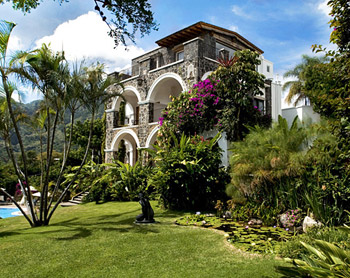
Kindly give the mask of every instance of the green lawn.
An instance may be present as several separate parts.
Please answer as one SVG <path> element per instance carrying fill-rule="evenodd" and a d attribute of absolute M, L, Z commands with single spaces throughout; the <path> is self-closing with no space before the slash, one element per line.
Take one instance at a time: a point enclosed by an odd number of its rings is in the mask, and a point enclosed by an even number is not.
<path fill-rule="evenodd" d="M 282 263 L 269 257 L 245 256 L 230 246 L 225 240 L 223 234 L 212 230 L 177 226 L 173 224 L 174 220 L 182 215 L 180 213 L 161 210 L 152 205 L 155 210 L 155 219 L 160 223 L 147 225 L 137 225 L 133 223 L 136 215 L 140 214 L 141 206 L 136 202 L 113 202 L 99 205 L 91 203 L 68 208 L 61 208 L 57 211 L 49 227 L 30 228 L 23 217 L 8 218 L 0 220 L 0 277 L 105 277 L 237 277 L 280 277 L 274 271 L 274 266 Z"/>

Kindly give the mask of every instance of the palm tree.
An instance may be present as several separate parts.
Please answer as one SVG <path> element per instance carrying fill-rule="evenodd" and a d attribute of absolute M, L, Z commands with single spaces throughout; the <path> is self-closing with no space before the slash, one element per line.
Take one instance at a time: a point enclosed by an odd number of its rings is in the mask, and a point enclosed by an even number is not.
<path fill-rule="evenodd" d="M 41 182 L 40 218 L 34 225 L 46 224 L 48 212 L 48 194 L 50 171 L 52 164 L 52 156 L 54 145 L 55 135 L 60 121 L 63 117 L 65 109 L 64 102 L 67 81 L 69 77 L 69 70 L 68 65 L 65 60 L 64 53 L 60 52 L 55 53 L 44 43 L 41 48 L 30 52 L 18 52 L 12 61 L 12 65 L 19 65 L 15 67 L 17 76 L 22 82 L 30 85 L 41 92 L 43 96 L 43 109 L 46 110 L 44 119 L 46 131 L 46 163 L 44 163 L 44 171 L 41 171 Z"/>
<path fill-rule="evenodd" d="M 17 137 L 20 148 L 21 153 L 21 157 L 23 164 L 23 172 L 19 167 L 17 162 L 14 156 L 11 156 L 15 171 L 21 185 L 24 190 L 24 194 L 28 197 L 29 212 L 31 216 L 30 220 L 23 212 L 19 205 L 15 201 L 15 205 L 20 209 L 32 227 L 37 221 L 37 217 L 35 212 L 31 194 L 28 176 L 27 163 L 27 159 L 22 138 L 20 133 L 19 128 L 17 123 L 16 114 L 13 108 L 12 100 L 12 96 L 15 90 L 15 86 L 8 80 L 10 74 L 14 72 L 16 68 L 8 59 L 8 45 L 12 30 L 15 26 L 15 24 L 11 22 L 4 21 L 0 21 L 0 72 L 2 84 L 2 93 L 5 95 L 7 104 L 8 114 Z M 7 196 L 12 199 L 12 196 L 11 196 L 2 190 L 5 194 Z"/>
<path fill-rule="evenodd" d="M 19 167 L 15 157 L 11 151 L 11 142 L 9 141 L 8 149 L 17 175 L 21 184 L 24 185 L 24 193 L 28 198 L 29 210 L 31 219 L 25 215 L 18 203 L 14 202 L 22 212 L 31 226 L 48 225 L 54 212 L 70 188 L 86 161 L 90 146 L 95 115 L 100 105 L 110 98 L 120 94 L 106 93 L 106 88 L 116 82 L 105 74 L 103 65 L 99 64 L 87 67 L 82 64 L 70 73 L 63 51 L 55 53 L 45 44 L 39 49 L 29 52 L 18 52 L 11 61 L 7 62 L 6 52 L 11 32 L 15 24 L 4 21 L 0 21 L 0 75 L 2 82 L 1 91 L 6 97 L 8 116 L 11 121 L 11 126 L 15 130 L 20 146 L 23 172 Z M 16 114 L 12 104 L 12 95 L 15 90 L 13 84 L 8 81 L 8 75 L 14 73 L 23 82 L 30 85 L 41 92 L 43 96 L 42 106 L 37 118 L 35 127 L 37 131 L 46 133 L 46 161 L 42 162 L 41 181 L 41 202 L 38 216 L 34 208 L 29 185 L 26 154 L 17 122 Z M 88 142 L 83 160 L 78 170 L 70 183 L 65 187 L 58 200 L 51 210 L 53 198 L 49 201 L 49 178 L 56 131 L 60 124 L 64 125 L 64 116 L 67 111 L 71 112 L 71 125 L 73 126 L 75 112 L 81 104 L 91 111 L 91 122 Z M 69 134 L 65 147 L 60 173 L 55 185 L 54 194 L 58 190 L 69 153 L 71 141 L 71 134 Z M 7 132 L 6 126 L 1 121 L 0 128 Z M 13 199 L 7 192 L 0 188 L 7 196 Z"/>
<path fill-rule="evenodd" d="M 104 72 L 104 65 L 97 63 L 96 65 L 92 65 L 89 67 L 84 67 L 83 70 L 84 74 L 82 79 L 83 85 L 82 90 L 80 96 L 80 100 L 84 106 L 89 110 L 91 114 L 90 123 L 90 127 L 88 141 L 83 159 L 80 166 L 76 172 L 75 175 L 65 188 L 54 206 L 50 212 L 47 221 L 49 221 L 58 206 L 72 185 L 73 185 L 85 163 L 88 155 L 92 137 L 95 117 L 96 112 L 99 108 L 102 105 L 108 100 L 117 96 L 121 96 L 119 92 L 118 93 L 106 92 L 107 88 L 114 84 L 123 87 L 122 84 Z M 52 203 L 51 201 L 50 207 Z"/>
<path fill-rule="evenodd" d="M 304 91 L 305 75 L 307 71 L 311 70 L 314 66 L 328 61 L 327 57 L 311 57 L 304 54 L 302 57 L 302 62 L 298 64 L 292 69 L 284 73 L 284 78 L 291 77 L 297 79 L 293 81 L 289 81 L 284 84 L 282 89 L 285 90 L 289 88 L 289 92 L 285 100 L 289 104 L 293 103 L 292 102 L 295 98 L 293 105 L 295 106 L 303 100 L 304 100 L 306 104 L 308 98 Z"/>

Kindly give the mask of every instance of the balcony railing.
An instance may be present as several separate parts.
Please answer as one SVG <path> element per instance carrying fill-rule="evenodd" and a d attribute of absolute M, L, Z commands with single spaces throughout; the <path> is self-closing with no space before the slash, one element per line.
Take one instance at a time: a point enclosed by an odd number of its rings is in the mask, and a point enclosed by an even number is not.
<path fill-rule="evenodd" d="M 131 114 L 125 117 L 124 121 L 123 122 L 120 118 L 119 120 L 119 112 L 117 111 L 115 111 L 113 118 L 113 128 L 123 127 L 127 126 L 138 125 L 139 123 L 139 119 L 134 117 L 134 114 Z"/>

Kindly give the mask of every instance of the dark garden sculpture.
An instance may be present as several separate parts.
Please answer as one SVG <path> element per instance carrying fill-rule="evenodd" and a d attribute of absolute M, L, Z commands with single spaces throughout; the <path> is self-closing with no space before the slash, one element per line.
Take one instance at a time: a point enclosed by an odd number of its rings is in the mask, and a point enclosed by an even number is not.
<path fill-rule="evenodd" d="M 144 197 L 142 193 L 139 193 L 139 202 L 142 207 L 142 213 L 136 217 L 136 219 L 135 223 L 154 223 L 155 221 L 153 217 L 154 217 L 154 212 L 147 197 Z"/>

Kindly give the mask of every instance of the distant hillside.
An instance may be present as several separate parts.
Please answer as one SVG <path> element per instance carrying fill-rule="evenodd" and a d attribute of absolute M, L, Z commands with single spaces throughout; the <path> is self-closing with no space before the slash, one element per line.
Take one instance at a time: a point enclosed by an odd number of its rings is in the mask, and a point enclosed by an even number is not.
<path fill-rule="evenodd" d="M 35 134 L 31 128 L 27 126 L 22 124 L 20 127 L 23 141 L 27 151 L 33 150 L 39 153 L 40 149 L 40 141 L 39 135 Z M 41 101 L 37 100 L 27 104 L 19 104 L 22 108 L 25 113 L 29 116 L 33 116 L 38 109 Z M 61 152 L 63 148 L 63 129 L 61 125 L 57 131 L 56 140 L 56 144 L 55 151 Z M 76 121 L 84 122 L 86 119 L 90 119 L 90 114 L 87 110 L 82 108 L 76 113 L 75 117 Z M 8 159 L 3 139 L 0 137 L 0 161 L 7 161 Z M 12 139 L 16 153 L 19 153 L 19 145 L 17 139 L 13 134 Z M 103 115 L 104 109 L 105 108 L 101 107 L 98 112 L 96 118 L 101 118 Z M 70 116 L 68 113 L 65 117 L 65 123 L 68 124 L 69 122 Z"/>

